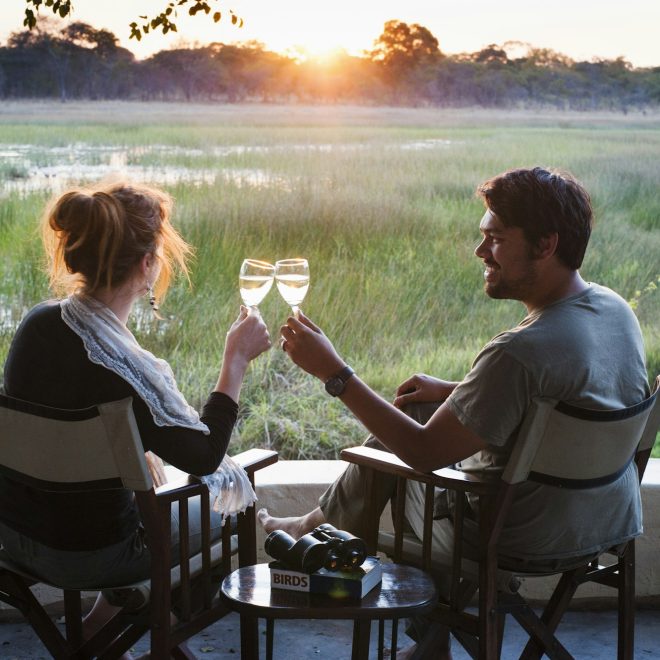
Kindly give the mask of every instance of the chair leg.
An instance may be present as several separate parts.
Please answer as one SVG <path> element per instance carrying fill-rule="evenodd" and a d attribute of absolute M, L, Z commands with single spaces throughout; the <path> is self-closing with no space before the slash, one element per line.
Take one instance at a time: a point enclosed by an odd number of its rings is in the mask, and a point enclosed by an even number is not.
<path fill-rule="evenodd" d="M 72 652 L 69 645 L 22 578 L 4 570 L 0 575 L 0 590 L 6 594 L 8 603 L 21 611 L 41 641 L 54 658 L 70 658 Z"/>
<path fill-rule="evenodd" d="M 634 539 L 628 543 L 625 551 L 618 561 L 619 582 L 618 595 L 618 660 L 632 660 L 634 656 L 634 624 L 635 602 L 635 554 Z"/>
<path fill-rule="evenodd" d="M 137 623 L 126 626 L 125 624 L 117 622 L 117 626 L 113 623 L 109 624 L 92 638 L 80 649 L 82 658 L 98 658 L 98 660 L 112 660 L 119 657 L 126 652 L 140 639 L 148 632 L 149 627 L 146 623 L 142 624 Z M 150 657 L 147 653 L 146 658 Z"/>
<path fill-rule="evenodd" d="M 80 591 L 64 590 L 63 594 L 65 613 L 65 624 L 67 641 L 73 648 L 78 649 L 82 644 L 82 620 L 81 595 Z"/>
<path fill-rule="evenodd" d="M 496 574 L 496 557 L 492 549 L 488 549 L 488 553 L 485 559 L 480 562 L 479 587 L 479 660 L 492 660 L 499 657 L 498 652 L 498 627 Z"/>
<path fill-rule="evenodd" d="M 445 626 L 438 623 L 433 623 L 418 644 L 412 656 L 412 660 L 435 660 L 438 656 L 438 649 L 449 650 L 449 646 L 450 630 Z"/>
<path fill-rule="evenodd" d="M 526 605 L 518 609 L 511 611 L 513 616 L 532 638 L 529 642 L 534 641 L 541 648 L 538 657 L 541 657 L 544 653 L 552 660 L 574 660 L 573 657 L 561 643 L 557 640 L 552 631 L 547 628 L 531 609 L 530 607 Z M 525 657 L 525 650 L 521 658 Z"/>
<path fill-rule="evenodd" d="M 579 585 L 579 578 L 587 571 L 585 567 L 563 573 L 540 619 L 549 633 L 554 634 L 565 611 Z M 531 638 L 528 642 L 520 657 L 520 660 L 537 660 L 541 658 L 544 652 L 543 646 L 536 638 Z"/>
<path fill-rule="evenodd" d="M 197 660 L 195 655 L 184 645 L 174 647 L 171 652 L 171 658 L 174 660 Z"/>
<path fill-rule="evenodd" d="M 152 553 L 151 562 L 151 603 L 155 604 L 150 608 L 150 646 L 151 656 L 155 658 L 169 658 L 171 649 L 171 615 L 172 595 L 170 585 L 170 568 L 172 564 L 171 547 L 167 542 L 158 553 Z M 154 525 L 163 530 L 168 530 L 166 538 L 169 538 L 171 507 L 170 503 L 163 503 L 158 510 Z"/>
<path fill-rule="evenodd" d="M 504 634 L 506 619 L 506 613 L 498 610 L 497 618 L 498 616 L 497 625 L 498 644 L 497 647 L 497 659 L 501 658 L 503 642 Z"/>

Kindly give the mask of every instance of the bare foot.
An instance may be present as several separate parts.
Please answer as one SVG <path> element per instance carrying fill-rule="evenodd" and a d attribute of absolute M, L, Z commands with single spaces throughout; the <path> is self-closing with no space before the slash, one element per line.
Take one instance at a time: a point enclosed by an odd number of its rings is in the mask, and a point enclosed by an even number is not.
<path fill-rule="evenodd" d="M 287 533 L 295 539 L 298 539 L 305 534 L 311 531 L 317 526 L 326 522 L 325 518 L 321 510 L 318 506 L 316 509 L 302 516 L 296 517 L 274 517 L 269 515 L 267 509 L 263 508 L 258 511 L 257 517 L 264 530 L 268 534 L 276 530 L 281 530 Z"/>

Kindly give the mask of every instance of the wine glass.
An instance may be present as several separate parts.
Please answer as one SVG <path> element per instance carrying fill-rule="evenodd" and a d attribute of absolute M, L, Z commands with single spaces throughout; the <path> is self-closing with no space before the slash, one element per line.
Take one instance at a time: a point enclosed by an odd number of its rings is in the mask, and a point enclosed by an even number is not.
<path fill-rule="evenodd" d="M 305 297 L 309 288 L 310 275 L 309 274 L 309 266 L 307 260 L 303 258 L 296 258 L 292 259 L 286 259 L 277 261 L 275 267 L 275 278 L 278 289 L 282 297 L 291 307 L 294 316 L 298 318 L 299 306 Z"/>
<path fill-rule="evenodd" d="M 253 259 L 245 259 L 241 266 L 239 276 L 239 284 L 240 294 L 244 304 L 250 309 L 258 312 L 258 306 L 269 292 L 272 286 L 275 274 L 275 267 L 270 263 Z"/>

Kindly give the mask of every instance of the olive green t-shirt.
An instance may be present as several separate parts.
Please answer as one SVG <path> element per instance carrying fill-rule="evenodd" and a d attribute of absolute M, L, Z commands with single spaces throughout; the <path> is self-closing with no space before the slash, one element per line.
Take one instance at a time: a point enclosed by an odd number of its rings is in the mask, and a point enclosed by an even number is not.
<path fill-rule="evenodd" d="M 508 459 L 520 425 L 532 399 L 538 397 L 560 400 L 573 405 L 595 409 L 618 409 L 638 403 L 649 395 L 642 336 L 637 319 L 627 303 L 610 289 L 591 283 L 585 291 L 557 302 L 528 316 L 516 327 L 493 338 L 478 355 L 469 373 L 447 400 L 447 404 L 462 424 L 484 440 L 488 447 L 460 463 L 459 469 L 476 473 L 498 475 Z M 586 490 L 572 490 L 529 482 L 519 485 L 501 539 L 500 552 L 511 557 L 534 561 L 580 556 L 605 549 L 640 534 L 642 530 L 642 516 L 636 468 L 632 462 L 623 475 L 613 483 Z"/>

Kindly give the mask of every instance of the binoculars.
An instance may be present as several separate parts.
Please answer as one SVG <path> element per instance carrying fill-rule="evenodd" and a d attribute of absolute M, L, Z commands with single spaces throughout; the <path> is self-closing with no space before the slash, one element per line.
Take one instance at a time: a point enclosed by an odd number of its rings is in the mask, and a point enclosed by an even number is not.
<path fill-rule="evenodd" d="M 287 568 L 308 573 L 312 573 L 323 567 L 329 571 L 348 570 L 359 567 L 367 557 L 367 550 L 366 543 L 361 539 L 345 531 L 338 530 L 331 525 L 326 523 L 317 527 L 309 533 L 296 540 L 284 531 L 276 530 L 270 533 L 265 541 L 265 550 L 271 557 L 282 562 Z"/>

